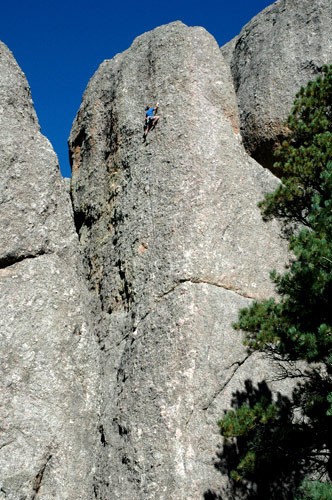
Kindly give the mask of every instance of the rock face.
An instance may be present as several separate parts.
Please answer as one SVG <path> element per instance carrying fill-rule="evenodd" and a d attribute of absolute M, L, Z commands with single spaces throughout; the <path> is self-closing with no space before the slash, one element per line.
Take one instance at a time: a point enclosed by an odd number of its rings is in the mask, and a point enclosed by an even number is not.
<path fill-rule="evenodd" d="M 286 132 L 282 125 L 298 87 L 316 74 L 323 63 L 331 62 L 331 0 L 280 0 L 257 16 L 238 36 L 220 51 L 214 39 L 202 28 L 189 28 L 178 21 L 136 38 L 129 50 L 102 64 L 91 80 L 74 123 L 69 142 L 72 164 L 71 203 L 67 186 L 60 177 L 56 158 L 48 141 L 40 133 L 26 80 L 7 48 L 0 43 L 0 162 L 1 166 L 0 203 L 0 281 L 1 369 L 0 499 L 119 500 L 179 500 L 216 498 L 218 491 L 224 500 L 234 498 L 227 490 L 227 479 L 213 466 L 220 437 L 216 422 L 246 381 L 268 380 L 272 390 L 290 391 L 287 383 L 273 382 L 273 367 L 261 355 L 248 355 L 232 325 L 241 307 L 274 293 L 269 277 L 270 269 L 282 270 L 288 258 L 286 244 L 280 237 L 277 222 L 263 223 L 257 204 L 279 181 L 246 153 L 243 144 L 263 165 L 269 165 L 271 145 Z M 159 101 L 159 124 L 142 143 L 144 107 Z"/>
<path fill-rule="evenodd" d="M 24 499 L 92 499 L 94 464 L 100 442 L 97 422 L 98 402 L 96 387 L 98 376 L 98 350 L 92 332 L 92 323 L 89 314 L 89 298 L 84 283 L 79 277 L 78 242 L 74 227 L 69 198 L 59 172 L 56 157 L 47 139 L 40 134 L 38 122 L 32 105 L 29 88 L 24 75 L 18 67 L 12 55 L 5 45 L 0 44 L 0 122 L 1 126 L 0 147 L 0 217 L 3 225 L 0 234 L 0 295 L 1 369 L 0 498 L 13 500 Z"/>
<path fill-rule="evenodd" d="M 247 151 L 264 166 L 271 167 L 273 161 L 271 153 L 274 145 L 288 132 L 284 124 L 298 90 L 310 80 L 315 79 L 323 64 L 332 64 L 332 2 L 328 0 L 279 0 L 259 14 L 245 26 L 238 37 L 221 49 L 230 62 L 240 111 L 241 131 Z"/>
<path fill-rule="evenodd" d="M 256 205 L 265 192 L 276 186 L 276 179 L 246 154 L 239 138 L 237 109 L 229 71 L 214 39 L 203 28 L 189 28 L 178 22 L 157 29 L 136 39 L 129 50 L 102 64 L 88 85 L 70 137 L 73 172 L 72 197 L 87 279 L 102 308 L 103 335 L 100 340 L 103 350 L 103 407 L 101 417 L 105 445 L 99 468 L 97 498 L 174 499 L 200 499 L 209 488 L 219 488 L 223 480 L 212 464 L 219 438 L 216 422 L 229 402 L 233 391 L 246 379 L 266 376 L 271 368 L 257 356 L 247 357 L 240 338 L 231 328 L 239 310 L 251 300 L 273 294 L 268 272 L 274 268 L 281 269 L 286 258 L 285 243 L 279 240 L 277 223 L 264 224 Z M 160 123 L 148 136 L 147 144 L 142 143 L 144 107 L 159 100 Z"/>

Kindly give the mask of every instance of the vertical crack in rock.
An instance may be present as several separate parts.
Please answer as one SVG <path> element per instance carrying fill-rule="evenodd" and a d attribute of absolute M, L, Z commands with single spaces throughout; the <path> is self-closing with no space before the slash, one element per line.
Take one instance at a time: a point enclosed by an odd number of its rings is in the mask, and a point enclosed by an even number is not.
<path fill-rule="evenodd" d="M 102 424 L 100 424 L 98 429 L 100 434 L 100 440 L 103 447 L 104 447 L 109 443 L 107 443 L 104 431 L 104 428 Z"/>
<path fill-rule="evenodd" d="M 37 474 L 34 480 L 33 489 L 34 493 L 32 496 L 32 500 L 35 500 L 37 497 L 42 484 L 43 479 L 46 468 L 50 466 L 50 462 L 52 458 L 52 454 L 49 454 L 46 458 L 40 469 Z"/>

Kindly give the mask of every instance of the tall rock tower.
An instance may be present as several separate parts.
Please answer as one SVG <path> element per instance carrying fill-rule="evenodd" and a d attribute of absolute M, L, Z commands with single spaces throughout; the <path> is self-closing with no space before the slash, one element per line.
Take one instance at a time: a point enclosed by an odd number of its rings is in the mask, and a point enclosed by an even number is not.
<path fill-rule="evenodd" d="M 91 500 L 93 496 L 93 481 L 97 446 L 100 440 L 97 424 L 98 404 L 97 396 L 99 353 L 94 339 L 88 293 L 79 272 L 80 267 L 77 236 L 75 232 L 69 198 L 60 175 L 56 157 L 47 139 L 41 135 L 26 80 L 7 47 L 0 43 L 0 173 L 1 177 L 0 190 L 0 336 L 1 375 L 0 444 L 0 498 L 12 500 L 25 499 L 78 499 Z"/>
<path fill-rule="evenodd" d="M 251 300 L 273 294 L 268 272 L 274 268 L 281 269 L 286 258 L 285 244 L 279 237 L 277 223 L 264 224 L 256 204 L 266 192 L 275 188 L 277 180 L 246 154 L 241 143 L 235 95 L 229 70 L 214 39 L 203 28 L 190 28 L 177 21 L 139 37 L 127 51 L 103 63 L 88 85 L 70 136 L 72 164 L 72 197 L 86 274 L 91 289 L 100 300 L 104 328 L 100 343 L 103 355 L 103 407 L 100 421 L 105 438 L 100 464 L 97 498 L 174 499 L 200 499 L 208 488 L 220 486 L 221 477 L 212 465 L 219 437 L 216 421 L 229 403 L 233 389 L 247 378 L 254 379 L 269 372 L 268 365 L 256 356 L 248 357 L 241 343 L 241 336 L 231 329 L 239 308 L 248 305 Z M 149 135 L 146 144 L 142 142 L 144 107 L 159 100 L 160 122 Z"/>

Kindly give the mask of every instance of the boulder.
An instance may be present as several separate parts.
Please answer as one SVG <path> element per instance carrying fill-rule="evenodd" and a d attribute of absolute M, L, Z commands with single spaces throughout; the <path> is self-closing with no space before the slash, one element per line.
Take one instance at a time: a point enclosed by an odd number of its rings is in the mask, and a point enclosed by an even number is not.
<path fill-rule="evenodd" d="M 290 112 L 296 94 L 300 88 L 318 76 L 323 65 L 332 63 L 332 4 L 330 0 L 278 0 L 255 17 L 245 26 L 235 40 L 221 48 L 222 52 L 230 62 L 239 109 L 242 135 L 247 152 L 265 167 L 271 168 L 273 164 L 273 148 L 289 133 L 285 122 Z"/>

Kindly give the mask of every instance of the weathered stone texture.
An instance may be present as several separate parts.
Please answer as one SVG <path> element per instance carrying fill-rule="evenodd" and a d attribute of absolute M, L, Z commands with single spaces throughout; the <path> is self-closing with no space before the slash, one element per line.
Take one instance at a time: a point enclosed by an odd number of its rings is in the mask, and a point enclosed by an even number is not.
<path fill-rule="evenodd" d="M 1 430 L 0 439 L 0 499 L 118 500 L 176 500 L 201 499 L 205 491 L 223 489 L 223 498 L 228 499 L 227 480 L 212 466 L 219 440 L 217 421 L 246 380 L 268 380 L 273 390 L 289 391 L 288 383 L 273 382 L 274 368 L 260 355 L 248 355 L 232 325 L 240 308 L 274 293 L 269 277 L 270 269 L 282 270 L 288 254 L 276 222 L 263 223 L 257 204 L 279 181 L 244 151 L 240 129 L 248 152 L 268 167 L 271 157 L 266 152 L 285 131 L 283 123 L 298 87 L 316 74 L 322 64 L 331 61 L 331 1 L 279 0 L 249 23 L 236 38 L 220 51 L 214 39 L 202 28 L 189 28 L 178 21 L 137 38 L 129 50 L 102 64 L 89 83 L 69 138 L 73 172 L 71 184 L 72 209 L 67 185 L 60 177 L 56 157 L 47 139 L 41 135 L 26 79 L 8 49 L 0 43 L 0 216 L 3 226 L 0 235 Z M 142 138 L 145 105 L 159 101 L 160 122 L 144 144 Z"/>
<path fill-rule="evenodd" d="M 265 192 L 274 188 L 277 180 L 246 154 L 239 139 L 237 109 L 229 72 L 214 39 L 202 28 L 189 28 L 178 22 L 157 29 L 136 39 L 129 50 L 102 64 L 90 82 L 72 130 L 70 143 L 73 167 L 72 196 L 87 278 L 102 305 L 103 319 L 109 328 L 100 340 L 104 350 L 103 410 L 101 419 L 105 439 L 104 456 L 100 464 L 98 498 L 173 499 L 199 499 L 207 489 L 220 486 L 222 480 L 212 463 L 219 437 L 216 422 L 229 402 L 231 393 L 244 379 L 268 376 L 269 366 L 255 357 L 247 358 L 240 336 L 231 327 L 239 309 L 253 299 L 273 293 L 269 277 L 271 268 L 282 269 L 287 253 L 276 223 L 263 224 L 257 205 Z M 161 121 L 148 137 L 146 145 L 142 143 L 144 107 L 159 100 Z"/>
<path fill-rule="evenodd" d="M 25 77 L 5 45 L 0 44 L 0 217 L 2 224 L 0 235 L 0 348 L 1 364 L 0 397 L 1 401 L 0 418 L 0 498 L 12 500 L 41 498 L 45 499 L 91 500 L 93 496 L 93 482 L 95 458 L 101 445 L 98 430 L 98 399 L 96 393 L 98 377 L 98 350 L 95 346 L 91 320 L 89 316 L 89 298 L 84 284 L 79 277 L 78 241 L 74 226 L 69 196 L 60 175 L 56 157 L 47 139 L 41 135 Z"/>
<path fill-rule="evenodd" d="M 256 160 L 270 168 L 273 162 L 272 155 L 273 146 L 288 132 L 284 124 L 298 90 L 310 80 L 314 80 L 323 64 L 332 64 L 332 0 L 279 0 L 254 17 L 243 29 L 236 40 L 222 47 L 222 51 L 230 61 L 240 114 L 241 131 L 246 149 Z M 228 53 L 235 47 L 231 59 Z"/>

